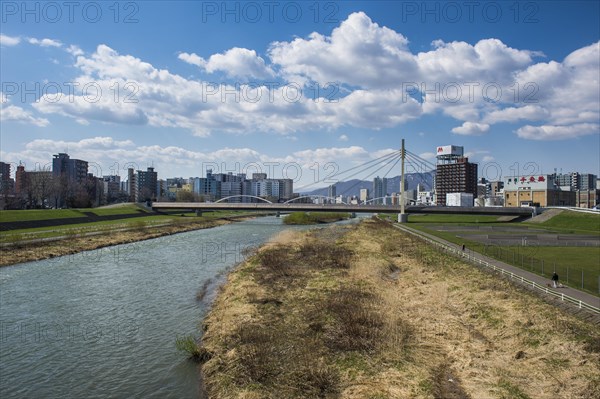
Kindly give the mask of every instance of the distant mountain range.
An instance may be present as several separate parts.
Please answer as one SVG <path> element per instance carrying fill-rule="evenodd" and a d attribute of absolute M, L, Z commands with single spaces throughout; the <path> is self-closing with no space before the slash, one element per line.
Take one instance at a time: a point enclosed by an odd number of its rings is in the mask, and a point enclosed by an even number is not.
<path fill-rule="evenodd" d="M 371 196 L 373 188 L 373 180 L 365 180 L 353 179 L 348 181 L 341 181 L 336 183 L 336 195 L 353 196 L 359 196 L 360 189 L 367 188 Z M 420 173 L 406 173 L 407 190 L 416 189 L 418 184 L 421 183 L 426 190 L 433 190 L 433 181 L 434 171 L 430 172 Z M 394 177 L 388 178 L 387 187 L 388 194 L 396 193 L 400 193 L 400 176 L 396 176 Z M 328 195 L 328 188 L 326 187 L 307 192 L 303 192 L 304 195 Z"/>

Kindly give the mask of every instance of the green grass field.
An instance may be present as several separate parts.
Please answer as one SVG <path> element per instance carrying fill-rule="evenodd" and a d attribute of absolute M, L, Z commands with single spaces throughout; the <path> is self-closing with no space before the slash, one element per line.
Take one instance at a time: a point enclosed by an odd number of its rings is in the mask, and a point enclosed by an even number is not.
<path fill-rule="evenodd" d="M 128 205 L 130 204 L 119 207 L 109 208 L 100 208 L 80 209 L 80 211 L 91 212 L 98 216 L 115 215 L 133 214 L 137 214 L 141 212 L 149 212 L 144 209 L 135 205 Z"/>
<path fill-rule="evenodd" d="M 142 209 L 135 205 L 128 204 L 123 206 L 110 208 L 92 208 L 70 209 L 62 209 L 6 210 L 0 210 L 0 223 L 26 221 L 45 220 L 69 218 L 86 217 L 85 212 L 90 212 L 98 216 L 111 215 L 138 214 Z"/>
<path fill-rule="evenodd" d="M 72 234 L 79 234 L 100 231 L 113 231 L 118 229 L 129 228 L 137 226 L 141 228 L 161 224 L 172 223 L 179 219 L 172 216 L 149 216 L 130 219 L 84 223 L 55 226 L 13 230 L 0 234 L 0 242 L 11 242 L 44 238 L 57 237 Z"/>
<path fill-rule="evenodd" d="M 53 210 L 4 210 L 0 211 L 0 223 L 12 222 L 27 221 L 44 220 L 68 218 L 85 217 L 85 216 L 81 211 L 74 209 L 57 209 Z"/>
<path fill-rule="evenodd" d="M 463 232 L 471 232 L 469 226 L 476 226 L 480 223 L 494 223 L 491 219 L 486 222 L 480 221 L 476 222 L 470 221 L 473 215 L 430 215 L 409 217 L 409 226 L 416 229 L 439 237 L 458 245 L 465 244 L 468 249 L 536 273 L 540 275 L 549 276 L 555 269 L 559 275 L 562 283 L 582 290 L 582 271 L 583 273 L 583 290 L 599 295 L 598 287 L 600 272 L 600 247 L 561 247 L 539 246 L 532 245 L 522 246 L 487 245 L 459 237 Z M 550 233 L 591 235 L 600 234 L 600 215 L 587 214 L 566 211 L 543 223 L 511 222 L 510 226 L 516 228 L 522 227 L 525 234 L 528 228 L 541 228 Z M 433 228 L 437 225 L 449 224 L 464 226 L 464 231 L 438 231 Z M 520 233 L 500 232 L 494 234 L 509 235 L 513 234 L 519 237 Z M 507 222 L 497 222 L 497 224 L 506 226 Z"/>
<path fill-rule="evenodd" d="M 532 247 L 506 246 L 498 248 L 489 247 L 478 251 L 505 262 L 540 275 L 549 277 L 555 270 L 559 276 L 562 283 L 577 288 L 582 289 L 598 295 L 598 282 L 600 259 L 600 247 Z"/>
<path fill-rule="evenodd" d="M 409 223 L 445 223 L 460 224 L 497 223 L 506 223 L 508 222 L 498 221 L 499 216 L 477 215 L 442 215 L 429 214 L 427 215 L 409 215 L 408 220 Z"/>
<path fill-rule="evenodd" d="M 591 233 L 600 234 L 600 214 L 594 214 L 569 211 L 563 211 L 563 212 L 542 223 L 522 223 L 532 227 L 541 227 L 559 232 L 573 232 L 590 234 Z"/>

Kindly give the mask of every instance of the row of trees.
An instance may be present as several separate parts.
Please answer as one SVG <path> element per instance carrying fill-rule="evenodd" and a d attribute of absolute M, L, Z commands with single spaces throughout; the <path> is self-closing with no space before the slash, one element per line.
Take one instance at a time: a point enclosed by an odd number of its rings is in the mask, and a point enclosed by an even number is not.
<path fill-rule="evenodd" d="M 71 207 L 85 208 L 98 205 L 104 201 L 102 183 L 95 178 L 88 178 L 81 182 L 72 181 L 65 176 L 53 176 L 51 171 L 38 170 L 33 172 L 25 172 L 16 183 L 15 186 L 3 184 L 1 193 L 5 209 L 25 209 L 48 208 Z"/>

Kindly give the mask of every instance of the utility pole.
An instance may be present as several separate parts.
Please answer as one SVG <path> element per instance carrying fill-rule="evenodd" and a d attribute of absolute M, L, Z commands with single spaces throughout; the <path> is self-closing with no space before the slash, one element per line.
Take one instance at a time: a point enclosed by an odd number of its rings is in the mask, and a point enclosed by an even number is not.
<path fill-rule="evenodd" d="M 401 212 L 398 216 L 398 223 L 404 223 L 408 222 L 408 216 L 405 212 L 405 202 L 404 198 L 405 190 L 405 142 L 402 138 L 401 145 L 401 183 L 400 192 Z"/>

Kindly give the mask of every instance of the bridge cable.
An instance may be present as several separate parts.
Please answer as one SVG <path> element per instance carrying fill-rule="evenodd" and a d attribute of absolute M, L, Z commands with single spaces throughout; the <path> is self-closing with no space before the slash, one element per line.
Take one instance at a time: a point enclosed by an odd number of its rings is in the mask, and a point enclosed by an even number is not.
<path fill-rule="evenodd" d="M 361 170 L 347 177 L 348 178 L 352 178 L 374 166 L 373 165 L 366 167 L 367 165 L 376 163 L 381 161 L 385 159 L 392 158 L 398 155 L 399 151 L 395 151 L 387 154 L 359 165 L 353 167 L 341 172 L 336 173 L 332 175 L 324 177 L 324 178 L 297 188 L 298 191 L 305 189 L 316 184 L 321 183 L 334 177 L 339 177 L 354 170 L 361 168 L 366 168 L 363 170 Z"/>
<path fill-rule="evenodd" d="M 341 176 L 353 170 L 363 167 L 366 168 L 357 172 L 347 177 L 349 178 L 356 177 L 362 172 L 364 172 L 370 168 L 376 166 L 379 161 L 383 161 L 384 159 L 388 159 L 396 157 L 399 153 L 399 151 L 395 151 L 384 155 L 380 157 L 366 162 L 346 170 L 342 172 L 337 173 L 327 177 L 324 180 L 328 178 Z M 367 167 L 368 164 L 374 164 Z"/>
<path fill-rule="evenodd" d="M 421 182 L 432 189 L 432 184 L 429 183 L 427 177 L 420 171 L 421 167 L 424 163 L 421 158 L 416 158 L 416 159 L 419 163 L 418 167 L 415 167 L 414 159 L 415 161 L 415 159 L 413 155 L 408 155 L 407 153 L 408 164 L 413 167 L 415 171 L 411 173 L 415 173 L 418 174 L 421 179 Z M 431 175 L 431 171 L 429 172 L 424 172 L 426 173 L 430 173 Z M 425 166 L 427 166 L 426 163 Z"/>
<path fill-rule="evenodd" d="M 365 177 L 363 179 L 367 179 L 371 177 L 371 176 L 387 166 L 388 165 L 395 160 L 396 161 L 394 165 L 392 165 L 392 167 L 401 159 L 400 154 L 395 155 L 398 157 L 397 159 L 394 157 L 390 159 L 384 164 L 380 167 Z M 342 193 L 346 193 L 353 189 L 358 185 L 364 182 L 365 181 L 359 179 L 357 182 L 350 187 L 343 191 Z"/>
<path fill-rule="evenodd" d="M 415 154 L 408 150 L 405 150 L 406 154 L 411 156 L 415 159 L 422 163 L 426 166 L 430 168 L 431 170 L 435 170 L 436 169 L 436 165 L 430 162 L 416 154 Z"/>

